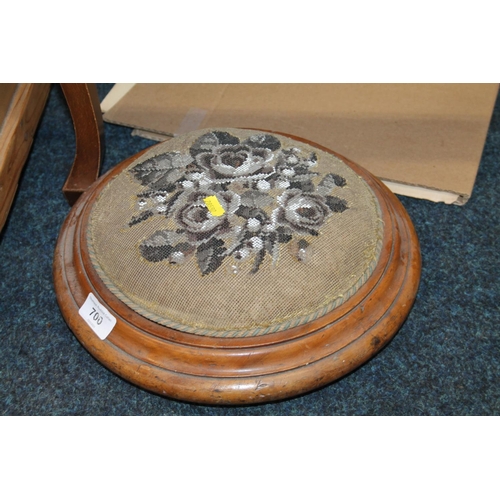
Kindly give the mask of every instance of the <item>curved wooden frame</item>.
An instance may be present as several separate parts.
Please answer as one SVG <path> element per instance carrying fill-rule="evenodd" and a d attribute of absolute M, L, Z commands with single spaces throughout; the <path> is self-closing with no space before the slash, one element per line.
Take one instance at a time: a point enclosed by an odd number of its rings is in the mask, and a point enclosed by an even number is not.
<path fill-rule="evenodd" d="M 117 299 L 104 285 L 90 262 L 86 240 L 86 232 L 90 211 L 96 198 L 110 179 L 117 175 L 144 152 L 123 162 L 97 181 L 75 204 L 64 224 L 57 244 L 54 263 L 54 279 L 60 308 L 69 326 L 86 349 L 105 366 L 125 379 L 147 390 L 177 399 L 204 404 L 249 404 L 281 400 L 317 389 L 347 374 L 368 360 L 384 347 L 396 333 L 407 316 L 415 299 L 421 270 L 421 263 L 418 239 L 409 217 L 397 198 L 378 180 L 361 167 L 322 146 L 288 135 L 292 138 L 314 146 L 341 158 L 368 183 L 379 200 L 384 224 L 384 241 L 380 259 L 372 275 L 356 294 L 330 313 L 312 322 L 289 330 L 251 338 L 212 338 L 177 331 L 157 324 L 141 316 Z M 90 292 L 117 318 L 116 326 L 105 340 L 100 340 L 77 313 Z"/>
<path fill-rule="evenodd" d="M 63 192 L 68 202 L 72 206 L 85 191 L 98 177 L 104 154 L 104 127 L 96 85 L 84 84 L 63 83 L 61 87 L 70 111 L 75 131 L 76 149 L 74 161 L 69 174 L 63 187 Z"/>

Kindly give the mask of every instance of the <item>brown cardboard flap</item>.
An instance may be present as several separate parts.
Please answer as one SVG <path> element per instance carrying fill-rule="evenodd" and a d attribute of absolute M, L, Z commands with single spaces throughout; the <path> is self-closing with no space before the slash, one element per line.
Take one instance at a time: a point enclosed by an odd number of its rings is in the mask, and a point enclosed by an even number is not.
<path fill-rule="evenodd" d="M 113 104 L 111 94 L 105 105 L 104 120 L 128 126 L 156 138 L 208 127 L 236 127 L 265 129 L 297 135 L 321 144 L 355 161 L 385 181 L 394 192 L 450 203 L 464 204 L 471 195 L 498 89 L 498 84 L 134 84 Z"/>

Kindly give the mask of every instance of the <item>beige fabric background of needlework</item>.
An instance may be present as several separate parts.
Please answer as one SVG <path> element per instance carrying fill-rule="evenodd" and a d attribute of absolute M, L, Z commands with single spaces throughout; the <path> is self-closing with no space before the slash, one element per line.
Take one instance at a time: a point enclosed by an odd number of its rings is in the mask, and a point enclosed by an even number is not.
<path fill-rule="evenodd" d="M 147 261 L 139 254 L 139 243 L 159 230 L 170 228 L 166 217 L 158 215 L 131 227 L 127 224 L 137 212 L 137 194 L 146 189 L 127 171 L 148 158 L 169 151 L 185 153 L 196 138 L 207 130 L 189 133 L 156 146 L 108 184 L 93 207 L 89 225 L 89 248 L 96 270 L 114 293 L 137 312 L 159 323 L 188 332 L 213 336 L 231 336 L 258 335 L 287 328 L 290 323 L 299 324 L 338 306 L 346 295 L 365 281 L 378 260 L 383 230 L 378 203 L 372 191 L 360 177 L 339 159 L 320 150 L 275 134 L 282 143 L 282 147 L 299 147 L 304 153 L 317 152 L 318 163 L 314 170 L 324 174 L 331 172 L 341 175 L 347 182 L 345 187 L 337 189 L 334 194 L 347 201 L 349 209 L 341 213 L 333 213 L 322 227 L 320 235 L 309 239 L 313 257 L 306 262 L 300 262 L 292 256 L 291 243 L 281 244 L 278 262 L 273 266 L 268 254 L 257 274 L 249 274 L 253 262 L 243 263 L 235 275 L 232 271 L 233 259 L 229 256 L 214 273 L 202 277 L 194 258 L 181 265 L 173 265 L 164 261 L 156 263 Z M 256 132 L 231 129 L 216 129 L 227 131 L 243 139 Z"/>

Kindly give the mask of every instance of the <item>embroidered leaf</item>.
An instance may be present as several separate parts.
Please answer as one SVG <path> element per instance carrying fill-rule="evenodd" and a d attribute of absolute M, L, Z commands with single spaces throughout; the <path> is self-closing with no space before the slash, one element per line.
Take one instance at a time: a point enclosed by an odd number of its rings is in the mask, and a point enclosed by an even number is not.
<path fill-rule="evenodd" d="M 147 242 L 143 242 L 139 247 L 141 255 L 147 260 L 153 262 L 159 262 L 168 258 L 172 252 L 173 248 L 171 245 L 167 244 L 162 245 L 148 244 Z"/>
<path fill-rule="evenodd" d="M 163 260 L 168 259 L 171 254 L 176 248 L 180 248 L 179 245 L 183 243 L 184 235 L 174 232 L 165 230 L 161 230 L 154 233 L 147 239 L 142 242 L 139 246 L 139 250 L 142 256 L 147 260 L 153 262 L 159 262 Z"/>
<path fill-rule="evenodd" d="M 244 144 L 251 146 L 249 147 L 262 148 L 266 148 L 272 150 L 270 151 L 275 151 L 281 147 L 281 143 L 278 138 L 269 134 L 258 134 L 251 137 L 244 141 Z"/>
<path fill-rule="evenodd" d="M 242 205 L 244 205 L 259 208 L 263 208 L 272 204 L 274 200 L 272 197 L 262 192 L 255 190 L 250 190 L 241 194 L 241 201 Z"/>
<path fill-rule="evenodd" d="M 218 138 L 219 144 L 230 145 L 236 145 L 240 143 L 240 139 L 227 132 L 220 131 L 216 131 L 212 133 Z"/>
<path fill-rule="evenodd" d="M 319 185 L 321 187 L 328 188 L 326 189 L 330 190 L 337 186 L 338 187 L 343 187 L 346 185 L 346 181 L 344 178 L 337 174 L 332 173 L 328 173 L 322 180 Z"/>
<path fill-rule="evenodd" d="M 299 165 L 294 167 L 295 175 L 302 175 L 300 176 L 307 175 L 316 175 L 318 174 L 309 171 L 309 166 L 305 163 L 303 163 Z"/>
<path fill-rule="evenodd" d="M 292 233 L 290 229 L 285 226 L 281 226 L 277 228 L 276 232 L 279 244 L 280 243 L 285 243 L 289 242 L 292 238 Z"/>
<path fill-rule="evenodd" d="M 197 249 L 196 254 L 198 265 L 203 275 L 206 275 L 213 272 L 221 265 L 224 258 L 224 252 L 226 251 L 223 240 L 212 237 L 208 242 L 201 243 Z"/>
<path fill-rule="evenodd" d="M 274 248 L 277 238 L 276 233 L 270 233 L 267 237 L 263 239 L 264 247 L 269 254 L 273 255 L 273 252 Z"/>
<path fill-rule="evenodd" d="M 255 259 L 253 267 L 250 273 L 253 274 L 257 273 L 265 257 L 266 252 L 265 248 L 262 248 L 257 254 L 256 258 Z"/>
<path fill-rule="evenodd" d="M 153 189 L 166 189 L 171 190 L 175 189 L 175 182 L 181 178 L 183 174 L 183 168 L 190 164 L 193 160 L 190 155 L 183 155 L 179 153 L 165 153 L 149 159 L 137 165 L 131 170 L 134 174 L 135 178 L 139 180 L 143 186 L 148 186 Z M 173 189 L 170 187 L 173 185 Z"/>
<path fill-rule="evenodd" d="M 129 226 L 130 227 L 143 221 L 154 215 L 154 212 L 150 210 L 147 210 L 136 216 L 133 216 L 131 220 L 130 220 L 128 224 Z"/>
<path fill-rule="evenodd" d="M 241 238 L 242 243 L 243 242 L 248 241 L 253 237 L 254 237 L 254 233 L 251 231 L 245 231 Z"/>
<path fill-rule="evenodd" d="M 151 189 L 153 190 L 148 190 L 144 191 L 138 195 L 136 196 L 140 199 L 145 200 L 150 199 L 157 196 L 165 195 L 167 193 L 165 190 Z"/>
<path fill-rule="evenodd" d="M 311 180 L 305 180 L 301 181 L 294 181 L 290 183 L 290 188 L 293 189 L 298 189 L 302 191 L 303 192 L 313 192 L 315 191 L 315 187 Z"/>
<path fill-rule="evenodd" d="M 250 219 L 253 218 L 258 220 L 262 222 L 267 219 L 267 214 L 263 210 L 241 205 L 235 212 L 235 214 L 246 219 Z"/>
<path fill-rule="evenodd" d="M 348 206 L 346 200 L 333 196 L 328 196 L 324 199 L 329 208 L 334 212 L 342 212 L 348 209 Z"/>

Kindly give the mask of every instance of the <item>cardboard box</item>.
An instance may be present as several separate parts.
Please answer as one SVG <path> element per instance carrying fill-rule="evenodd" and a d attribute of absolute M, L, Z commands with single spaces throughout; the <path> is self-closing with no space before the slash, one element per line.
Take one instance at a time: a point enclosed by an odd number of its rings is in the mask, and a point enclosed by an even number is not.
<path fill-rule="evenodd" d="M 498 84 L 121 84 L 114 87 L 102 104 L 105 121 L 135 128 L 135 133 L 157 140 L 199 128 L 214 127 L 237 127 L 263 129 L 293 134 L 321 144 L 353 160 L 379 177 L 396 193 L 448 203 L 463 204 L 470 198 L 498 91 Z"/>

